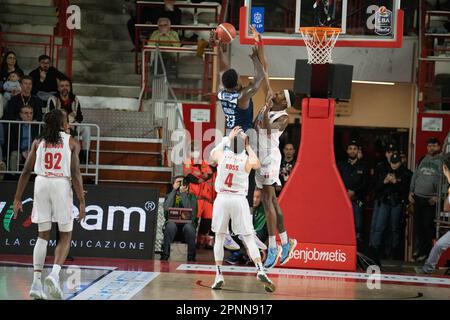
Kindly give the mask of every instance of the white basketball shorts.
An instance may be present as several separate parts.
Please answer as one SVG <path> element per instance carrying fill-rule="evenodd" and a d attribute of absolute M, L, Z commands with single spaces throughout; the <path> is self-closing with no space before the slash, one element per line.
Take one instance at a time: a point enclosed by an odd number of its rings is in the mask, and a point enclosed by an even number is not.
<path fill-rule="evenodd" d="M 32 222 L 37 224 L 49 222 L 56 222 L 60 225 L 65 225 L 73 222 L 72 212 L 73 208 L 73 194 L 70 180 L 66 178 L 53 177 L 51 178 L 41 176 L 37 176 L 35 181 L 34 194 L 34 198 L 32 214 Z"/>
<path fill-rule="evenodd" d="M 254 233 L 252 217 L 247 199 L 244 195 L 222 194 L 218 194 L 214 202 L 213 208 L 212 229 L 213 232 L 228 233 L 229 220 L 231 219 L 233 233 L 237 235 L 250 235 Z"/>
<path fill-rule="evenodd" d="M 256 170 L 255 175 L 256 186 L 260 189 L 262 189 L 264 185 L 274 185 L 281 186 L 281 182 L 279 178 L 280 169 L 281 163 L 281 153 L 273 152 L 260 159 L 261 163 L 261 168 Z"/>

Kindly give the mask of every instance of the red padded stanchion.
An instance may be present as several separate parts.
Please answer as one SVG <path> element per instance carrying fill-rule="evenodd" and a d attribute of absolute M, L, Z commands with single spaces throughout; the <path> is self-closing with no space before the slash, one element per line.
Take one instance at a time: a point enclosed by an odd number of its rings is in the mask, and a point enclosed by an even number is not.
<path fill-rule="evenodd" d="M 284 266 L 288 267 L 354 271 L 356 267 L 356 247 L 353 212 L 351 203 L 349 199 L 335 162 L 333 137 L 334 129 L 334 113 L 335 103 L 333 99 L 321 99 L 307 98 L 302 101 L 302 128 L 300 149 L 296 164 L 281 194 L 279 199 L 284 218 L 284 222 L 289 236 L 297 239 L 298 244 L 289 263 Z"/>

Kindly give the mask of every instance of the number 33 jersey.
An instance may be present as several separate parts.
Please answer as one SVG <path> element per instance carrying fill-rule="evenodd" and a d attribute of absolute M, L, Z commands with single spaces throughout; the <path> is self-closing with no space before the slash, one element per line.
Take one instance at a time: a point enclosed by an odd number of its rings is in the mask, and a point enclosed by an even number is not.
<path fill-rule="evenodd" d="M 248 157 L 244 150 L 241 154 L 236 154 L 226 147 L 222 158 L 218 161 L 217 174 L 215 182 L 215 188 L 217 193 L 226 194 L 234 194 L 246 196 L 248 191 L 248 181 L 249 173 L 245 172 L 245 167 Z"/>
<path fill-rule="evenodd" d="M 41 140 L 37 148 L 35 165 L 34 170 L 37 175 L 47 177 L 62 177 L 71 178 L 71 151 L 69 142 L 70 138 L 70 135 L 60 131 L 61 141 L 59 144 L 52 144 L 48 143 L 44 140 Z"/>

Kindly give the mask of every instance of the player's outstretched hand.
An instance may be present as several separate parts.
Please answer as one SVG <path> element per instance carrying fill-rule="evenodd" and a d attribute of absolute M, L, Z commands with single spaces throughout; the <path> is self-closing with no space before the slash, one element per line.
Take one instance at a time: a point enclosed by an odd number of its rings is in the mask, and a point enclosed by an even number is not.
<path fill-rule="evenodd" d="M 16 219 L 19 212 L 20 210 L 21 214 L 23 212 L 22 201 L 17 199 L 14 199 L 13 210 L 14 213 L 13 218 Z"/>
<path fill-rule="evenodd" d="M 238 134 L 240 130 L 241 132 L 242 128 L 239 126 L 235 126 L 237 127 L 234 127 L 231 131 L 229 135 L 230 140 L 233 140 Z"/>
<path fill-rule="evenodd" d="M 79 213 L 77 220 L 78 223 L 80 223 L 84 220 L 86 215 L 85 208 L 85 204 L 80 204 Z"/>
<path fill-rule="evenodd" d="M 250 32 L 252 35 L 256 43 L 262 42 L 261 41 L 261 36 L 259 32 L 258 32 L 254 26 L 250 25 Z"/>

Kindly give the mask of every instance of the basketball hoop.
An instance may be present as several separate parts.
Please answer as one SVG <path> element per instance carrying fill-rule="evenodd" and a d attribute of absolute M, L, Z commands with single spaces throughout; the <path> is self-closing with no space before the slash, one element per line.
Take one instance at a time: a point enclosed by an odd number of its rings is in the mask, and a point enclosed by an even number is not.
<path fill-rule="evenodd" d="M 301 27 L 300 32 L 307 48 L 308 56 L 308 64 L 324 64 L 332 62 L 331 55 L 336 42 L 341 31 L 341 28 L 323 27 Z"/>

